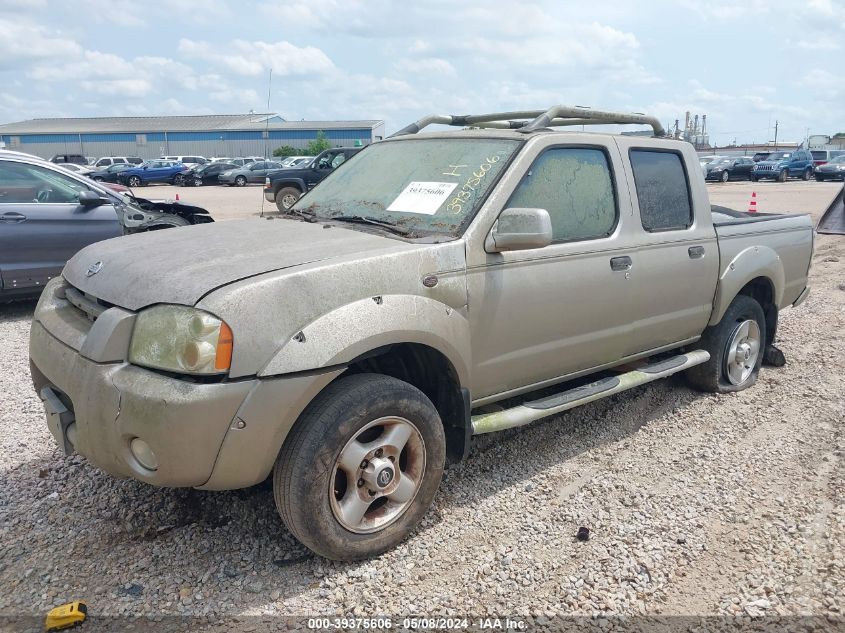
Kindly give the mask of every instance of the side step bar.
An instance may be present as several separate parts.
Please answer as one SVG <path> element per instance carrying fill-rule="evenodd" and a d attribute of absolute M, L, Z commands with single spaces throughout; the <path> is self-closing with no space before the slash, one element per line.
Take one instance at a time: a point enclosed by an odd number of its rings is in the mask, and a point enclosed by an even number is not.
<path fill-rule="evenodd" d="M 473 434 L 476 435 L 526 425 L 534 421 L 663 378 L 708 361 L 711 355 L 705 350 L 695 350 L 682 355 L 674 356 L 616 376 L 603 378 L 597 381 L 537 400 L 525 402 L 512 408 L 496 412 L 473 415 L 471 419 Z"/>

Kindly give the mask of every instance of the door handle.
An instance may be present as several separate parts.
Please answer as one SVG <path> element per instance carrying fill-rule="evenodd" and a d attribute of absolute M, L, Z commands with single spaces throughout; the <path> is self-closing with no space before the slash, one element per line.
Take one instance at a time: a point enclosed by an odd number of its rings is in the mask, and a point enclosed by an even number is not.
<path fill-rule="evenodd" d="M 13 212 L 6 212 L 0 216 L 0 221 L 7 223 L 19 223 L 24 221 L 28 218 L 24 215 L 19 213 Z"/>
<path fill-rule="evenodd" d="M 627 256 L 620 256 L 618 257 L 614 257 L 610 259 L 610 266 L 613 271 L 624 271 L 632 269 L 632 261 L 631 257 Z"/>
<path fill-rule="evenodd" d="M 689 247 L 688 252 L 690 259 L 696 259 L 700 258 L 704 256 L 705 250 L 704 246 L 699 245 L 697 246 L 693 246 Z"/>

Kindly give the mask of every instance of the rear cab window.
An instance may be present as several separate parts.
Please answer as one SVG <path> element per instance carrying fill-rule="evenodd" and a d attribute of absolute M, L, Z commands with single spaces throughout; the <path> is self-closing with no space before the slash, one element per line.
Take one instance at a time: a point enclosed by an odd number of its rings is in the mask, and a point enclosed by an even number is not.
<path fill-rule="evenodd" d="M 634 177 L 642 227 L 649 232 L 656 232 L 688 229 L 694 224 L 688 178 L 681 155 L 677 152 L 652 149 L 630 149 L 629 156 Z"/>

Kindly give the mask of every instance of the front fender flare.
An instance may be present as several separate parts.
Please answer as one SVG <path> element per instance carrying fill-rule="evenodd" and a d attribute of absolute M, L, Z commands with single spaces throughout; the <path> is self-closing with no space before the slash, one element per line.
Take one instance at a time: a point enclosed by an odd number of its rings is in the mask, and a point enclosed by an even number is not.
<path fill-rule="evenodd" d="M 287 186 L 296 186 L 303 194 L 309 190 L 308 189 L 303 179 L 299 178 L 285 178 L 274 181 L 271 179 L 271 184 L 274 194 L 277 194 L 279 190 Z"/>
<path fill-rule="evenodd" d="M 390 344 L 417 343 L 429 346 L 444 354 L 454 367 L 462 386 L 469 385 L 470 347 L 470 332 L 469 323 L 464 310 L 458 310 L 433 299 L 411 295 L 386 295 L 363 299 L 347 304 L 320 317 L 304 327 L 278 350 L 260 372 L 258 376 L 269 376 L 308 371 L 345 364 L 370 351 Z"/>
<path fill-rule="evenodd" d="M 785 283 L 785 275 L 782 261 L 778 255 L 772 248 L 765 246 L 753 246 L 745 249 L 736 255 L 725 267 L 720 276 L 714 300 L 714 308 L 709 322 L 711 326 L 720 322 L 727 308 L 743 287 L 756 278 L 762 277 L 768 279 L 772 285 L 774 305 L 779 306 L 782 300 Z"/>

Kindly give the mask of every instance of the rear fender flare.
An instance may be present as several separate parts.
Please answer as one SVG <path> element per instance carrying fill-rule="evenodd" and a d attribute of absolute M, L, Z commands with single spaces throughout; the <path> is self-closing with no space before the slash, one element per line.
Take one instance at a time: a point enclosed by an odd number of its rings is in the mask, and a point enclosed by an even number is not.
<path fill-rule="evenodd" d="M 782 260 L 772 248 L 765 246 L 753 246 L 745 249 L 726 265 L 720 276 L 714 300 L 714 306 L 709 325 L 715 325 L 720 322 L 726 310 L 733 300 L 744 286 L 754 279 L 762 277 L 768 279 L 772 285 L 774 305 L 779 306 L 782 300 L 785 283 L 785 277 Z"/>
<path fill-rule="evenodd" d="M 469 385 L 470 333 L 469 323 L 464 310 L 455 309 L 433 299 L 410 295 L 386 295 L 363 299 L 350 303 L 320 317 L 294 333 L 272 357 L 258 375 L 269 376 L 308 371 L 347 364 L 373 350 L 393 344 L 406 343 L 419 343 L 438 350 L 450 361 L 463 388 Z"/>

